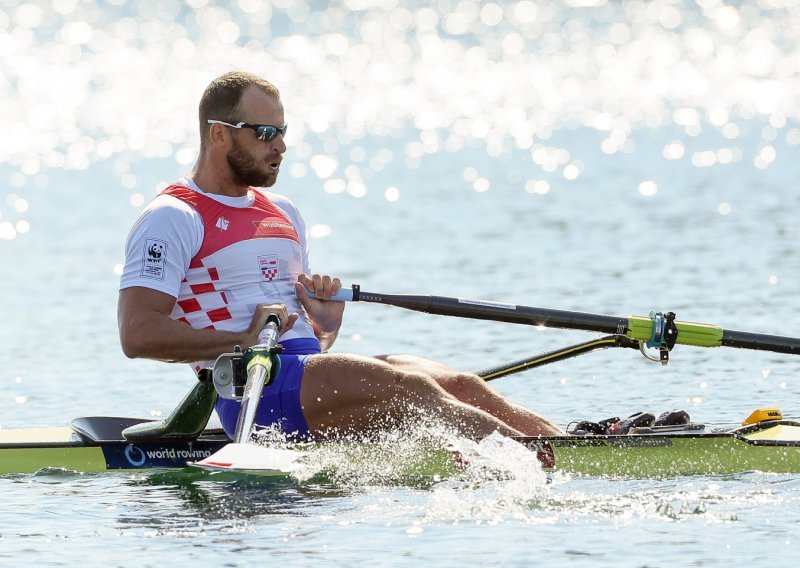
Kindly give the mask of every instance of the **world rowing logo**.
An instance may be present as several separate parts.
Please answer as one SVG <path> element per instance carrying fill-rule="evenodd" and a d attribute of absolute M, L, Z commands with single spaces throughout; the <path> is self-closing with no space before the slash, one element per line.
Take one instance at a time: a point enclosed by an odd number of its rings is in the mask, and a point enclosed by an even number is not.
<path fill-rule="evenodd" d="M 139 467 L 143 466 L 146 460 L 146 455 L 144 451 L 133 444 L 129 444 L 124 451 L 124 455 L 129 464 L 135 467 Z"/>

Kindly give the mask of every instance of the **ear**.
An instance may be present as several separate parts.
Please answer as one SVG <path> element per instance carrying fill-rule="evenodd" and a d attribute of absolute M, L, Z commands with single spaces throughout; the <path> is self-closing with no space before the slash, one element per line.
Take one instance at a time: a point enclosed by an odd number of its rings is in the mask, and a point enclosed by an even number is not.
<path fill-rule="evenodd" d="M 219 124 L 211 124 L 207 136 L 207 140 L 210 146 L 226 146 L 231 142 L 230 134 L 231 134 L 226 126 Z"/>

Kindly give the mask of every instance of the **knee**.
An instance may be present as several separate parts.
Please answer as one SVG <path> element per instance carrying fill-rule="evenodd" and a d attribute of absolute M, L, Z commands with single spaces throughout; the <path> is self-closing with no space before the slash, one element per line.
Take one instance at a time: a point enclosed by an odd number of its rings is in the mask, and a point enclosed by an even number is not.
<path fill-rule="evenodd" d="M 418 356 L 402 354 L 387 354 L 376 356 L 376 358 L 394 367 L 405 369 L 421 370 L 425 368 L 425 360 Z"/>
<path fill-rule="evenodd" d="M 393 384 L 400 395 L 428 399 L 440 397 L 445 393 L 430 376 L 423 372 L 404 370 L 398 370 L 394 372 Z"/>
<path fill-rule="evenodd" d="M 449 381 L 452 388 L 459 392 L 468 393 L 485 390 L 487 386 L 484 380 L 478 376 L 472 373 L 458 372 L 454 372 L 451 376 Z"/>
<path fill-rule="evenodd" d="M 388 364 L 394 366 L 396 366 L 402 363 L 402 356 L 385 354 L 380 355 L 376 355 L 375 358 Z"/>

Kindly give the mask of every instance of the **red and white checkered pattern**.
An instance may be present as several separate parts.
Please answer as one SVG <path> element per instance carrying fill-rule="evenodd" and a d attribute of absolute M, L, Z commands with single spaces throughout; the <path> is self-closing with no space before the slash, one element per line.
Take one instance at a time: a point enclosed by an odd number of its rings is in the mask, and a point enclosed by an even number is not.
<path fill-rule="evenodd" d="M 255 305 L 267 303 L 284 303 L 291 312 L 303 312 L 294 293 L 294 285 L 300 273 L 306 271 L 307 257 L 294 223 L 262 193 L 255 191 L 255 201 L 248 207 L 239 208 L 228 206 L 182 186 L 173 186 L 164 191 L 188 203 L 197 210 L 203 221 L 203 240 L 199 250 L 191 259 L 182 281 L 172 317 L 196 328 L 209 328 L 231 331 L 241 331 L 249 326 Z M 307 319 L 296 323 L 289 335 L 299 337 L 313 337 L 313 329 Z M 227 220 L 224 230 L 215 223 L 222 216 Z"/>

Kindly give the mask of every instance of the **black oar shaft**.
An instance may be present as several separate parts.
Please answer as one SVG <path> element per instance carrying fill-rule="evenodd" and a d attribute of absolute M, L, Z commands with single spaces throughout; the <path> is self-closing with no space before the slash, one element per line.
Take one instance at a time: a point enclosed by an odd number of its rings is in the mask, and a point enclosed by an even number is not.
<path fill-rule="evenodd" d="M 479 300 L 426 295 L 377 294 L 358 290 L 353 299 L 359 301 L 385 304 L 432 314 L 497 321 L 527 325 L 537 325 L 567 329 L 574 329 L 604 333 L 623 334 L 627 331 L 628 319 L 605 315 L 524 306 Z"/>
<path fill-rule="evenodd" d="M 729 347 L 769 351 L 790 354 L 800 354 L 800 339 L 791 337 L 737 331 L 733 330 L 723 330 L 722 345 Z"/>
<path fill-rule="evenodd" d="M 626 318 L 615 316 L 526 306 L 479 300 L 426 295 L 381 294 L 361 291 L 357 284 L 350 289 L 340 290 L 335 299 L 380 303 L 432 314 L 505 322 L 518 324 L 581 330 L 625 336 L 631 340 L 650 343 L 659 335 L 658 314 L 651 313 L 649 317 L 633 316 Z M 675 321 L 676 343 L 704 347 L 716 347 L 723 346 L 776 352 L 790 354 L 800 354 L 800 338 L 727 330 L 714 325 L 681 321 Z"/>

